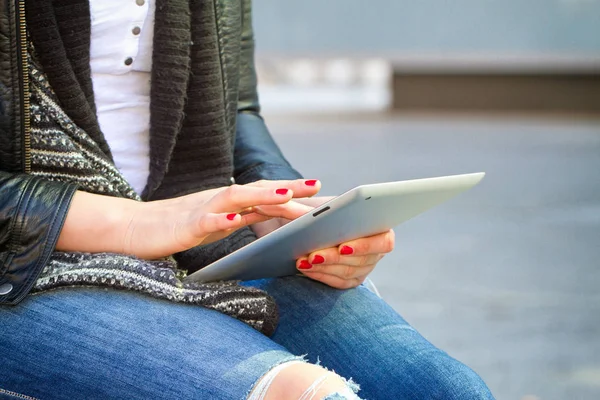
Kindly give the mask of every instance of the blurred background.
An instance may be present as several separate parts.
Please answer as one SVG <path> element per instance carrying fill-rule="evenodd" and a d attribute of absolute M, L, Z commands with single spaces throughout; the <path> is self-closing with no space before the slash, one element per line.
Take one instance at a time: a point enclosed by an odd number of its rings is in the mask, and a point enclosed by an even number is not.
<path fill-rule="evenodd" d="M 482 171 L 488 175 L 478 187 L 398 227 L 396 252 L 385 258 L 372 276 L 383 297 L 429 340 L 472 367 L 483 377 L 499 400 L 600 399 L 600 0 L 340 0 L 288 2 L 273 0 L 253 0 L 261 103 L 273 134 L 291 163 L 306 176 L 323 180 L 323 194 L 336 195 L 358 184 Z"/>

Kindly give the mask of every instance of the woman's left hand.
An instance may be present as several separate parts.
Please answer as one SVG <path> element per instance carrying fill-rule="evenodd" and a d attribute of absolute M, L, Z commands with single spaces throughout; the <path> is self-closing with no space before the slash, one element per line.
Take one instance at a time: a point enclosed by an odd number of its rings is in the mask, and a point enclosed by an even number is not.
<path fill-rule="evenodd" d="M 359 286 L 373 270 L 378 262 L 388 253 L 394 249 L 395 239 L 394 231 L 390 230 L 384 233 L 347 242 L 335 247 L 319 250 L 298 259 L 296 263 L 297 268 L 301 273 L 309 278 L 339 289 L 347 289 Z M 279 218 L 252 226 L 255 232 L 260 237 L 286 224 L 289 220 Z M 331 199 L 331 197 L 296 198 L 293 201 L 305 206 L 307 211 L 319 206 Z"/>
<path fill-rule="evenodd" d="M 394 249 L 395 236 L 394 231 L 390 230 L 384 233 L 347 242 L 335 247 L 316 251 L 298 260 L 296 265 L 298 270 L 306 276 L 338 289 L 347 289 L 359 286 L 373 270 L 378 262 L 388 253 Z"/>

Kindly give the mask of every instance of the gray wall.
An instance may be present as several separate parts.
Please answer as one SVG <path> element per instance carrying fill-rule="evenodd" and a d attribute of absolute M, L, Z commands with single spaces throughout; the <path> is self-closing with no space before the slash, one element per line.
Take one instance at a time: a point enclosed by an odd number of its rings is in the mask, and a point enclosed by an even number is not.
<path fill-rule="evenodd" d="M 500 53 L 584 53 L 600 55 L 600 0 L 315 0 L 254 0 L 254 21 L 258 43 L 258 51 L 264 53 L 366 53 L 370 54 L 407 52 L 412 53 L 444 52 L 453 53 L 472 53 L 477 52 Z"/>

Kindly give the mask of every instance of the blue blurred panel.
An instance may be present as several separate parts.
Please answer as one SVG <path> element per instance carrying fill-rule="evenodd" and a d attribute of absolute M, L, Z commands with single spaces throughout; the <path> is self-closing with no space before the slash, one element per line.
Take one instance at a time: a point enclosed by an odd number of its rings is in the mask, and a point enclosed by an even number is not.
<path fill-rule="evenodd" d="M 265 0 L 255 0 L 255 26 L 260 52 L 290 53 L 365 52 L 371 53 L 408 52 L 436 52 L 551 53 L 578 52 L 600 54 L 600 0 L 336 0 L 305 0 L 299 1 Z"/>

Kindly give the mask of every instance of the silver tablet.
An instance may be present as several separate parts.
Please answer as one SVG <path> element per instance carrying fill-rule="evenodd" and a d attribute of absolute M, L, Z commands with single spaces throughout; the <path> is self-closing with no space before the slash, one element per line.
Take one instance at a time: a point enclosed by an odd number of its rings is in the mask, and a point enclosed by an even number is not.
<path fill-rule="evenodd" d="M 185 278 L 192 281 L 249 280 L 297 274 L 296 260 L 314 251 L 335 246 L 347 241 L 384 232 L 474 186 L 484 177 L 484 173 L 470 174 L 359 186 L 341 195 L 282 227 Z"/>

